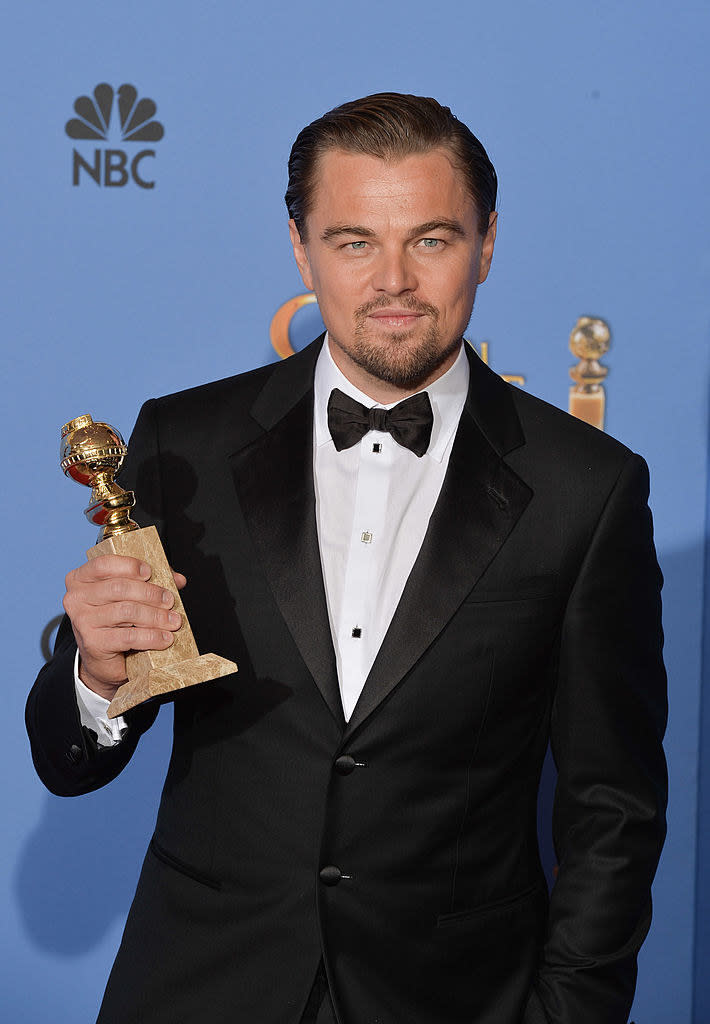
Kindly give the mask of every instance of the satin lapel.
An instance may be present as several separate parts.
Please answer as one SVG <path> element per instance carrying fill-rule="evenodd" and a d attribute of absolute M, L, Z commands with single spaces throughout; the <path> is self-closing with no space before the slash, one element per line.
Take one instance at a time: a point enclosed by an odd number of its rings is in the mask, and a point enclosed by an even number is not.
<path fill-rule="evenodd" d="M 279 609 L 307 666 L 336 720 L 344 727 L 344 722 L 323 581 L 317 534 L 313 477 L 313 393 L 310 387 L 285 414 L 274 423 L 274 397 L 283 387 L 285 364 L 281 364 L 273 386 L 265 390 L 252 411 L 270 427 L 247 447 L 231 456 L 232 471 L 242 510 Z M 289 400 L 301 389 L 291 374 Z"/>
<path fill-rule="evenodd" d="M 403 678 L 443 629 L 505 541 L 532 496 L 530 488 L 508 467 L 474 419 L 469 401 L 460 422 L 444 484 L 420 551 L 392 621 L 344 734 L 344 740 L 350 736 Z M 523 441 L 507 423 L 509 447 L 515 447 Z M 490 423 L 486 434 L 503 436 L 505 432 L 496 431 Z M 513 411 L 513 420 L 518 432 L 517 417 Z M 504 406 L 512 408 L 508 395 Z"/>

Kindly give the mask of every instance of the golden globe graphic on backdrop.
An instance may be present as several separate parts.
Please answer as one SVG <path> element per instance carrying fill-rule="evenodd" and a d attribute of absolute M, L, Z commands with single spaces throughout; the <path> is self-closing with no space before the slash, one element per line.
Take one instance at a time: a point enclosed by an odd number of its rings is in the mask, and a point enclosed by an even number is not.
<path fill-rule="evenodd" d="M 159 142 L 164 137 L 164 126 L 154 118 L 158 107 L 151 98 L 140 98 L 135 86 L 125 83 L 115 89 L 107 83 L 99 83 L 90 95 L 79 96 L 74 103 L 75 116 L 66 122 L 65 131 L 69 138 L 77 140 L 107 142 L 118 141 L 131 144 L 129 149 L 106 147 L 94 147 L 92 151 L 73 149 L 72 162 L 72 185 L 78 186 L 89 178 L 99 187 L 122 187 L 130 183 L 144 189 L 155 188 L 155 180 L 149 176 L 144 162 L 156 156 L 156 150 L 145 148 L 134 151 L 134 143 Z"/>

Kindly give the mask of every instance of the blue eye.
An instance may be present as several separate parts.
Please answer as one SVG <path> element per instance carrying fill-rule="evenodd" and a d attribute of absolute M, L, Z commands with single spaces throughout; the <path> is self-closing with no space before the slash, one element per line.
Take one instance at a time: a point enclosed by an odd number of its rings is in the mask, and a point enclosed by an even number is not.
<path fill-rule="evenodd" d="M 359 251 L 368 243 L 361 240 L 359 241 L 355 241 L 347 244 L 354 250 Z"/>
<path fill-rule="evenodd" d="M 426 238 L 422 240 L 424 247 L 432 249 L 438 247 L 440 243 L 440 240 L 431 238 Z"/>

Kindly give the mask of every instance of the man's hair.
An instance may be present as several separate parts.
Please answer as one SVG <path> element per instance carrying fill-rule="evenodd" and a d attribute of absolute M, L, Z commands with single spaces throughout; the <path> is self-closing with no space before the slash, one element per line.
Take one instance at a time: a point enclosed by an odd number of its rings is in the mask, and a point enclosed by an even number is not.
<path fill-rule="evenodd" d="M 288 164 L 289 178 L 285 199 L 290 217 L 294 220 L 301 239 L 305 240 L 306 219 L 313 203 L 317 163 L 320 156 L 331 149 L 394 160 L 428 152 L 438 147 L 448 150 L 455 165 L 462 173 L 478 214 L 479 230 L 482 236 L 488 231 L 490 213 L 495 209 L 497 190 L 496 172 L 482 144 L 450 110 L 432 98 L 396 93 L 378 93 L 340 105 L 309 124 L 298 135 L 292 148 Z"/>

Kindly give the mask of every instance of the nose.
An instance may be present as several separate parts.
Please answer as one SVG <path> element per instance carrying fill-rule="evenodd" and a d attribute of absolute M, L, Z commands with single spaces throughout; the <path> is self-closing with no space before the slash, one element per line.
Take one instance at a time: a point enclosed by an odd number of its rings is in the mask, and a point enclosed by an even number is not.
<path fill-rule="evenodd" d="M 373 270 L 371 282 L 374 289 L 394 296 L 415 290 L 418 282 L 412 259 L 406 252 L 399 249 L 388 250 L 383 248 L 379 254 Z"/>

